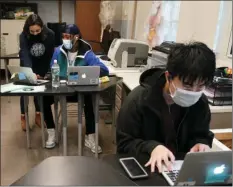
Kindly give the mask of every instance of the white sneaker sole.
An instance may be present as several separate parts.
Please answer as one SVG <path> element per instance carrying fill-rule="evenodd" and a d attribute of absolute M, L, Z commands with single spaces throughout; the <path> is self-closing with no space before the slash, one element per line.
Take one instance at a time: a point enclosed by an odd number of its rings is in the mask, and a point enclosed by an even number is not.
<path fill-rule="evenodd" d="M 55 147 L 56 145 L 56 143 L 50 145 L 46 145 L 46 147 L 47 149 L 51 149 Z"/>

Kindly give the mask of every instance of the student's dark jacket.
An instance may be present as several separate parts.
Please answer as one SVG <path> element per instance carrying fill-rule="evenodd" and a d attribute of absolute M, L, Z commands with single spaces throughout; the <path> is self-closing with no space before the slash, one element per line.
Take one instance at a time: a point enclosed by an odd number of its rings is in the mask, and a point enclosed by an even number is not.
<path fill-rule="evenodd" d="M 154 148 L 159 145 L 163 145 L 169 148 L 175 155 L 178 153 L 187 153 L 195 144 L 200 143 L 205 144 L 211 147 L 214 135 L 209 129 L 210 119 L 211 118 L 209 106 L 204 93 L 197 103 L 190 107 L 186 108 L 181 107 L 181 113 L 183 117 L 176 133 L 176 132 L 172 125 L 172 119 L 168 117 L 169 115 L 168 107 L 163 96 L 163 88 L 166 81 L 164 71 L 156 68 L 145 71 L 140 78 L 140 85 L 131 92 L 125 100 L 123 105 L 119 113 L 117 121 L 116 140 L 117 138 L 117 153 L 126 153 L 132 155 L 141 156 L 138 154 L 146 154 L 150 155 Z"/>
<path fill-rule="evenodd" d="M 54 32 L 45 26 L 43 28 L 43 33 L 41 39 L 38 41 L 33 41 L 29 39 L 27 35 L 23 32 L 20 35 L 20 49 L 19 53 L 20 61 L 20 66 L 27 67 L 31 67 L 34 73 L 41 75 L 39 76 L 44 76 L 49 70 L 50 72 L 50 63 L 55 47 L 55 43 Z M 45 49 L 45 50 L 44 54 L 42 56 L 36 57 L 31 54 L 32 47 L 33 47 L 35 43 L 39 43 L 43 45 Z"/>

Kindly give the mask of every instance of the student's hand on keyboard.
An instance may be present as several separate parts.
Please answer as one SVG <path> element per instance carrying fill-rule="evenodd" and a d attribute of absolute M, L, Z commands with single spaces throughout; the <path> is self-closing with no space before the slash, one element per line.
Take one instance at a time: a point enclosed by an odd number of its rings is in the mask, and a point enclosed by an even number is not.
<path fill-rule="evenodd" d="M 156 165 L 160 174 L 162 171 L 163 166 L 163 162 L 168 169 L 169 170 L 171 170 L 171 166 L 174 161 L 175 161 L 175 157 L 174 157 L 173 153 L 164 146 L 163 145 L 159 145 L 152 151 L 150 159 L 145 165 L 146 167 L 151 166 L 151 172 L 153 172 L 155 171 L 155 167 Z"/>
<path fill-rule="evenodd" d="M 190 149 L 190 151 L 191 153 L 196 152 L 205 152 L 210 150 L 210 147 L 208 145 L 202 144 L 195 144 L 197 145 L 193 146 L 194 147 Z"/>

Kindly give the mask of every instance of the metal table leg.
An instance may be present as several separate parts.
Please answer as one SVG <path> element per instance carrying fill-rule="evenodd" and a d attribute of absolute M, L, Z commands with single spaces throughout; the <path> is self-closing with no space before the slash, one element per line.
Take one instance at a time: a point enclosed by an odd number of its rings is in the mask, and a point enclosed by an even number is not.
<path fill-rule="evenodd" d="M 9 63 L 9 59 L 4 59 L 5 71 L 6 84 L 7 83 L 9 83 L 8 76 L 8 70 L 7 66 Z"/>
<path fill-rule="evenodd" d="M 45 132 L 44 127 L 44 115 L 43 100 L 43 96 L 41 96 L 39 97 L 40 105 L 41 119 L 41 128 L 42 142 L 42 147 L 45 148 L 45 134 L 44 130 Z"/>
<path fill-rule="evenodd" d="M 59 142 L 59 135 L 58 120 L 58 104 L 59 98 L 55 96 L 54 99 L 54 106 L 55 120 L 55 127 L 56 141 L 57 145 Z"/>
<path fill-rule="evenodd" d="M 67 156 L 67 109 L 66 96 L 61 96 L 60 98 L 61 102 L 60 100 L 61 104 L 62 116 L 63 132 L 63 156 Z"/>
<path fill-rule="evenodd" d="M 24 96 L 24 105 L 25 113 L 26 127 L 26 131 L 27 143 L 27 147 L 30 148 L 31 148 L 30 135 L 30 131 L 29 133 L 30 130 L 29 123 L 28 108 L 29 99 L 28 96 Z"/>
<path fill-rule="evenodd" d="M 79 93 L 78 96 L 78 155 L 81 156 L 82 154 L 82 121 L 83 105 L 83 94 Z"/>
<path fill-rule="evenodd" d="M 95 149 L 95 157 L 98 158 L 98 154 L 99 138 L 99 93 L 95 93 L 94 96 L 94 100 L 93 105 L 94 105 L 93 109 L 94 107 L 95 121 L 95 144 L 96 142 Z"/>
<path fill-rule="evenodd" d="M 9 83 L 8 74 L 8 70 L 7 66 L 9 63 L 9 59 L 4 59 L 5 73 L 6 83 Z M 10 101 L 10 97 L 8 97 L 8 104 Z"/>

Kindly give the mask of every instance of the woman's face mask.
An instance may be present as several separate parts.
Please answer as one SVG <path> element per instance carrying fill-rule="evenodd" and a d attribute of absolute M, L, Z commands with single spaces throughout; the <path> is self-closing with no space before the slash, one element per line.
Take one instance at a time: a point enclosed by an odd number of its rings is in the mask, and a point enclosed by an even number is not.
<path fill-rule="evenodd" d="M 63 43 L 64 47 L 68 50 L 72 49 L 73 46 L 72 41 L 72 40 L 67 39 L 63 39 Z"/>
<path fill-rule="evenodd" d="M 36 42 L 42 39 L 41 38 L 42 34 L 41 36 L 42 28 L 38 25 L 33 25 L 29 27 L 30 38 L 29 36 L 30 40 L 31 40 Z"/>
<path fill-rule="evenodd" d="M 40 33 L 36 35 L 30 34 L 30 35 L 29 39 L 34 42 L 39 42 L 41 39 L 41 33 Z"/>
<path fill-rule="evenodd" d="M 174 94 L 173 92 L 173 95 L 171 91 L 169 87 L 170 93 L 170 94 L 174 102 L 178 105 L 184 107 L 189 107 L 193 105 L 199 100 L 203 93 L 203 90 L 202 90 L 198 92 L 190 91 L 179 88 L 176 87 L 172 81 L 172 84 L 175 89 Z"/>

